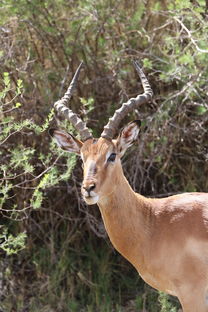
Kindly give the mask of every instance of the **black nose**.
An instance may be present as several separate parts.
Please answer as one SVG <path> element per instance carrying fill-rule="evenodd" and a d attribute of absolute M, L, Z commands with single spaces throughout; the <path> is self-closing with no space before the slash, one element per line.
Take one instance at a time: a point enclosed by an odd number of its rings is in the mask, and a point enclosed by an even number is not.
<path fill-rule="evenodd" d="M 94 183 L 91 184 L 86 186 L 83 186 L 84 190 L 86 190 L 90 196 L 90 193 L 94 188 L 95 190 L 96 184 Z"/>

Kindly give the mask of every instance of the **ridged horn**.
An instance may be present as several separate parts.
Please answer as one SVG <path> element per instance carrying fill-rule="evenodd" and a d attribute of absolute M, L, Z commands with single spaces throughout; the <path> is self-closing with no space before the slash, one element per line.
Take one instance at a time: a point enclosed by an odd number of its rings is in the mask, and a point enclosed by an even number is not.
<path fill-rule="evenodd" d="M 109 140 L 112 140 L 119 125 L 121 121 L 127 114 L 135 109 L 141 105 L 151 100 L 153 95 L 153 92 L 147 79 L 144 73 L 140 67 L 138 63 L 139 62 L 133 61 L 134 65 L 140 77 L 144 91 L 145 92 L 141 94 L 134 98 L 129 99 L 126 103 L 123 103 L 121 107 L 115 111 L 114 115 L 110 118 L 101 135 L 101 137 L 105 138 Z"/>
<path fill-rule="evenodd" d="M 92 138 L 92 135 L 84 122 L 78 116 L 78 115 L 71 110 L 66 106 L 69 102 L 72 96 L 74 90 L 76 86 L 79 75 L 80 72 L 83 65 L 83 61 L 81 63 L 77 69 L 73 78 L 66 92 L 62 98 L 54 103 L 54 107 L 57 112 L 57 113 L 61 114 L 71 122 L 75 128 L 80 134 L 82 140 L 85 141 L 90 138 Z"/>

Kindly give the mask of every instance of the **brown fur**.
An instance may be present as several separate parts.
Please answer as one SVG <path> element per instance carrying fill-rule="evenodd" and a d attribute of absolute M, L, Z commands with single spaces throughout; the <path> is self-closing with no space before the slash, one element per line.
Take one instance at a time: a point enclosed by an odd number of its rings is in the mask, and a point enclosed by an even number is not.
<path fill-rule="evenodd" d="M 127 259 L 132 263 L 142 277 L 148 284 L 157 289 L 169 293 L 178 297 L 183 307 L 183 312 L 203 312 L 208 311 L 208 305 L 207 301 L 208 291 L 208 193 L 187 193 L 160 199 L 154 199 L 146 198 L 141 195 L 134 192 L 131 188 L 123 173 L 120 160 L 110 167 L 105 164 L 106 153 L 110 150 L 115 151 L 115 144 L 104 139 L 100 139 L 96 144 L 91 144 L 90 140 L 85 143 L 81 151 L 83 154 L 86 173 L 89 159 L 93 159 L 97 166 L 97 172 L 92 180 L 96 182 L 96 191 L 99 195 L 98 205 L 100 209 L 105 226 L 110 239 L 115 248 Z M 85 173 L 83 184 L 92 182 L 85 180 Z"/>
<path fill-rule="evenodd" d="M 120 160 L 122 155 L 135 139 L 138 133 L 138 122 L 127 125 L 116 140 L 110 141 L 103 138 L 96 140 L 90 139 L 82 143 L 61 130 L 53 130 L 53 133 L 61 147 L 81 154 L 84 165 L 84 175 L 82 191 L 85 201 L 90 204 L 97 203 L 101 212 L 104 223 L 112 244 L 123 256 L 131 262 L 145 281 L 154 288 L 168 293 L 177 296 L 181 303 L 184 312 L 208 312 L 208 193 L 186 193 L 165 198 L 157 199 L 147 198 L 134 192 L 124 176 Z M 112 152 L 117 154 L 115 161 L 108 161 L 108 157 Z"/>

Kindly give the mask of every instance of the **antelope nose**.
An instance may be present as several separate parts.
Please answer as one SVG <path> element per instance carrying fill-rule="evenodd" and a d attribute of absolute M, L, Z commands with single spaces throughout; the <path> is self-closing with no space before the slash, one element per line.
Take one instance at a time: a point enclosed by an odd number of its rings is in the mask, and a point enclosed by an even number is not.
<path fill-rule="evenodd" d="M 93 183 L 86 186 L 83 186 L 83 188 L 86 192 L 87 190 L 87 192 L 90 197 L 90 193 L 94 188 L 95 190 L 96 185 L 97 184 Z"/>

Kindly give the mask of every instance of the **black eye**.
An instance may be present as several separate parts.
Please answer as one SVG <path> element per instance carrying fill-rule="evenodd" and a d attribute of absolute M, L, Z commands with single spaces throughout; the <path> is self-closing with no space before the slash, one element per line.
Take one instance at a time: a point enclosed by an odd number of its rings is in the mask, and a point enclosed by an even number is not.
<path fill-rule="evenodd" d="M 116 153 L 112 153 L 109 157 L 107 161 L 110 162 L 114 162 L 116 158 Z"/>

